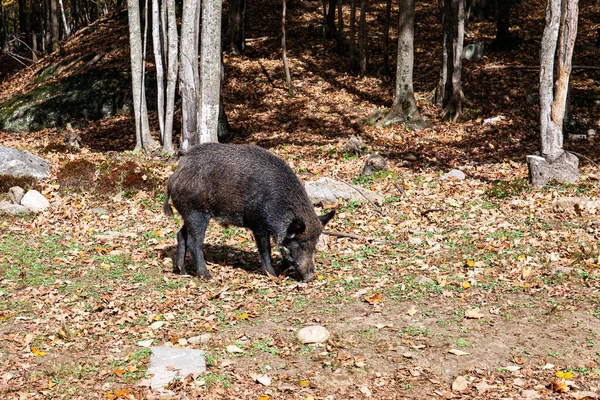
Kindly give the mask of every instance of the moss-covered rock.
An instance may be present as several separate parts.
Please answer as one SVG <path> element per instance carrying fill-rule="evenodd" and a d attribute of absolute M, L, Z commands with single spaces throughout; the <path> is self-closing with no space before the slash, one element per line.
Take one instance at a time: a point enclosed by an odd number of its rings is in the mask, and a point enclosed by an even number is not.
<path fill-rule="evenodd" d="M 78 119 L 104 119 L 125 112 L 129 112 L 131 100 L 131 81 L 128 73 L 114 70 L 90 70 L 89 72 L 68 77 L 59 81 L 50 81 L 23 95 L 15 97 L 0 106 L 0 129 L 16 132 L 36 131 L 44 128 L 59 127 L 63 126 L 68 122 Z M 43 71 L 44 76 L 51 75 L 50 71 Z"/>

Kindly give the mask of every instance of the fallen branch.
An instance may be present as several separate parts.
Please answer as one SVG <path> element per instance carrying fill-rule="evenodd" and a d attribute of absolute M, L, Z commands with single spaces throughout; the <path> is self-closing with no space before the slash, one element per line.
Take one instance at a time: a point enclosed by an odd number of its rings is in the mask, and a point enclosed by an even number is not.
<path fill-rule="evenodd" d="M 433 208 L 421 212 L 421 215 L 425 217 L 427 217 L 428 214 L 432 212 L 445 211 L 445 209 L 443 208 Z"/>
<path fill-rule="evenodd" d="M 334 174 L 333 179 L 334 179 L 345 184 L 352 189 L 358 193 L 364 198 L 372 204 L 375 209 L 380 215 L 385 216 L 385 215 L 380 209 L 378 205 L 377 205 L 363 193 L 352 185 L 340 178 L 335 175 Z"/>
<path fill-rule="evenodd" d="M 359 240 L 372 241 L 389 244 L 395 245 L 404 244 L 404 242 L 388 240 L 374 238 L 372 237 L 363 236 L 350 233 L 331 231 L 324 231 L 321 233 L 330 236 L 338 237 L 355 239 Z"/>

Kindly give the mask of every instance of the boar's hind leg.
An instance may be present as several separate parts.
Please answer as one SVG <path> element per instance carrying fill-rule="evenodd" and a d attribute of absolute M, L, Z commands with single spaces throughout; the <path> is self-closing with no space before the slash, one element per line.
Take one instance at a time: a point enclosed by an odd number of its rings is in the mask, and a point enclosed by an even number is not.
<path fill-rule="evenodd" d="M 271 250 L 270 239 L 269 234 L 265 235 L 254 232 L 255 237 L 257 245 L 260 255 L 261 259 L 261 263 L 263 272 L 269 275 L 276 276 L 276 274 L 272 266 L 271 261 Z"/>
<path fill-rule="evenodd" d="M 190 216 L 185 222 L 184 225 L 186 226 L 187 234 L 186 246 L 191 252 L 195 265 L 196 275 L 210 280 L 211 276 L 207 268 L 203 253 L 203 244 L 207 227 L 210 220 L 210 215 L 206 213 L 198 211 L 193 211 Z"/>
<path fill-rule="evenodd" d="M 187 232 L 185 224 L 179 231 L 177 235 L 177 244 L 176 261 L 176 265 L 181 275 L 186 275 L 185 262 L 187 236 Z"/>

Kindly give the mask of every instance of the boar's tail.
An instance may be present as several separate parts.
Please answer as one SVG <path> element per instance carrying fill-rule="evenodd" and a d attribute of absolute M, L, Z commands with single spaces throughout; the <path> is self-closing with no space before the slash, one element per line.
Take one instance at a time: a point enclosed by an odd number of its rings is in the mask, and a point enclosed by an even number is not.
<path fill-rule="evenodd" d="M 171 207 L 169 203 L 170 193 L 171 180 L 170 177 L 167 183 L 165 198 L 163 205 L 163 209 L 164 213 L 168 216 L 172 216 L 173 212 Z"/>

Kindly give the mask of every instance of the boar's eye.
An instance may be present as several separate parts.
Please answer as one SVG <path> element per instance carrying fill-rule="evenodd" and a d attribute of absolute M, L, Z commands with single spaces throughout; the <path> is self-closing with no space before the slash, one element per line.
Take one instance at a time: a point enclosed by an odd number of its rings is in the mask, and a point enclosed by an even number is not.
<path fill-rule="evenodd" d="M 303 221 L 298 219 L 294 219 L 288 228 L 287 231 L 286 239 L 290 239 L 294 238 L 296 234 L 304 232 L 306 228 L 305 225 Z"/>

